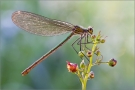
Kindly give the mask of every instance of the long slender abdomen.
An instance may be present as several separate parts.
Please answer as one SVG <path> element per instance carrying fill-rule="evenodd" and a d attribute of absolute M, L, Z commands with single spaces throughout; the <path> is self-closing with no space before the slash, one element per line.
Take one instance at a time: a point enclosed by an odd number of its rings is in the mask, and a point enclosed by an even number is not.
<path fill-rule="evenodd" d="M 72 32 L 68 37 L 54 48 L 52 49 L 47 53 L 40 58 L 27 68 L 22 72 L 22 76 L 24 76 L 30 72 L 34 67 L 44 60 L 54 52 L 67 41 L 74 35 L 74 32 Z"/>

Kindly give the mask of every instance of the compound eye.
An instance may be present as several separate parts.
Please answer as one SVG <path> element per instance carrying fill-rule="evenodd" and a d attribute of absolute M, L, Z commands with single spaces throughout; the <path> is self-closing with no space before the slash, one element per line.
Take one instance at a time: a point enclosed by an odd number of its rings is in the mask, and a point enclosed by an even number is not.
<path fill-rule="evenodd" d="M 93 34 L 93 29 L 90 25 L 88 28 L 88 32 L 91 34 Z"/>

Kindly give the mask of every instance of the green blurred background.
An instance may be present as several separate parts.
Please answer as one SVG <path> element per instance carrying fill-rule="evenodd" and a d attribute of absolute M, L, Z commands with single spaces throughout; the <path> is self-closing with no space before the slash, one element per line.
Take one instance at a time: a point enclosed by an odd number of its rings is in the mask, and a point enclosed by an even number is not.
<path fill-rule="evenodd" d="M 95 74 L 95 78 L 88 81 L 87 90 L 135 90 L 134 85 L 134 40 L 134 1 L 47 1 L 21 0 L 19 1 L 15 0 L 9 1 L 11 0 L 1 0 L 0 3 L 1 17 L 0 40 L 0 64 L 1 76 L 0 74 L 1 79 L 0 81 L 1 89 L 6 90 L 17 90 L 32 89 L 36 89 L 67 90 L 72 89 L 81 90 L 81 84 L 77 76 L 71 73 L 69 73 L 66 67 L 66 60 L 70 61 L 74 63 L 79 63 L 81 60 L 75 52 L 71 46 L 71 45 L 78 37 L 76 36 L 71 39 L 44 61 L 32 70 L 29 74 L 25 76 L 21 76 L 21 72 L 27 67 L 67 37 L 69 33 L 57 36 L 49 37 L 45 37 L 31 34 L 19 28 L 12 22 L 11 17 L 12 13 L 18 10 L 28 11 L 42 15 L 47 17 L 64 21 L 69 22 L 75 25 L 80 25 L 84 27 L 92 26 L 94 29 L 94 33 L 97 34 L 100 30 L 103 36 L 108 36 L 105 44 L 99 45 L 101 52 L 104 57 L 104 61 L 108 61 L 110 58 L 114 58 L 118 61 L 117 65 L 113 68 L 108 66 L 109 65 L 103 64 L 99 65 L 92 68 Z"/>

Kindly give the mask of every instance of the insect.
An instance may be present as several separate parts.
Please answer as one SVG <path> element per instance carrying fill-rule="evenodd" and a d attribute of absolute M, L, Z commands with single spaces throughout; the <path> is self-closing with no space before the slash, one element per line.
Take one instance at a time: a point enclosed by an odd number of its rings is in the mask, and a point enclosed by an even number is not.
<path fill-rule="evenodd" d="M 69 36 L 66 37 L 65 40 L 64 40 L 55 47 L 48 52 L 36 61 L 22 72 L 22 76 L 26 75 L 27 74 L 37 65 L 44 60 L 54 52 L 61 46 L 66 42 L 73 36 L 76 35 L 80 35 L 80 37 L 75 41 L 76 43 L 79 39 L 79 42 L 81 42 L 81 39 L 84 38 L 88 39 L 88 35 L 92 35 L 93 31 L 93 28 L 92 27 L 88 27 L 88 29 L 86 29 L 80 26 L 75 25 L 65 22 L 58 20 L 48 18 L 40 15 L 25 11 L 17 11 L 12 14 L 12 20 L 14 23 L 15 24 L 22 29 L 31 33 L 44 36 L 52 36 L 62 34 L 69 32 L 70 32 Z"/>

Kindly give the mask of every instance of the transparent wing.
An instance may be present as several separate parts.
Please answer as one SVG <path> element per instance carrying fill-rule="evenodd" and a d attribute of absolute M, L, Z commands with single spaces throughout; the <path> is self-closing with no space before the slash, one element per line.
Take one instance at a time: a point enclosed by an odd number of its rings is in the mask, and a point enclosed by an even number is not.
<path fill-rule="evenodd" d="M 74 29 L 74 25 L 72 25 L 72 24 L 60 21 L 47 18 L 36 14 L 24 11 L 17 11 L 13 13 L 12 16 L 12 21 L 19 27 L 31 33 L 45 36 L 51 36 L 65 33 L 69 31 L 72 31 L 73 27 Z"/>

